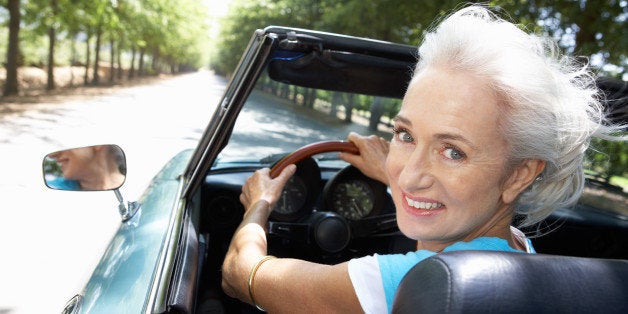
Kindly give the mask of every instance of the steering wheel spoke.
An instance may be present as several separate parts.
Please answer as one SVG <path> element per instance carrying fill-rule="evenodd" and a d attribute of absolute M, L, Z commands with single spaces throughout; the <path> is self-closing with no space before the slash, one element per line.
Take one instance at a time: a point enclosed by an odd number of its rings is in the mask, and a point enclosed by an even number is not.
<path fill-rule="evenodd" d="M 306 242 L 309 236 L 310 224 L 308 223 L 282 222 L 274 221 L 268 221 L 268 234 L 280 237 L 292 239 L 297 239 Z"/>
<path fill-rule="evenodd" d="M 371 236 L 389 234 L 395 233 L 399 231 L 397 224 L 396 215 L 393 213 L 371 217 L 367 217 L 359 220 L 350 221 L 351 229 L 353 238 L 367 237 Z"/>

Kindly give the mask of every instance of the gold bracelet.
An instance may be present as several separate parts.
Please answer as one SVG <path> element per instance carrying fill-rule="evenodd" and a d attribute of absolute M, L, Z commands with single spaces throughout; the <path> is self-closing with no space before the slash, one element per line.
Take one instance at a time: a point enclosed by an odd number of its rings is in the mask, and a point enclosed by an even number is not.
<path fill-rule="evenodd" d="M 257 271 L 262 264 L 267 261 L 275 258 L 274 256 L 268 255 L 262 258 L 251 268 L 248 280 L 248 287 L 250 298 L 252 302 L 252 303 L 257 309 L 261 311 L 266 311 L 256 303 L 254 296 L 254 278 Z"/>

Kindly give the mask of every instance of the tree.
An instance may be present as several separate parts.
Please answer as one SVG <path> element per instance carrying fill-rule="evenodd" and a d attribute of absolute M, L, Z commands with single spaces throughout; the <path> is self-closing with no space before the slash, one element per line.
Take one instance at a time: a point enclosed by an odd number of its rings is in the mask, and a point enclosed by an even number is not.
<path fill-rule="evenodd" d="M 54 68 L 55 64 L 54 59 L 54 52 L 56 36 L 56 31 L 55 29 L 57 24 L 54 20 L 57 15 L 57 0 L 51 0 L 50 3 L 51 12 L 53 21 L 49 23 L 48 29 L 49 43 L 48 65 L 47 80 L 47 85 L 46 90 L 53 90 L 55 86 L 54 79 Z"/>
<path fill-rule="evenodd" d="M 7 0 L 7 8 L 10 14 L 9 23 L 9 43 L 7 51 L 6 80 L 3 93 L 4 96 L 15 95 L 18 93 L 18 81 L 17 72 L 19 60 L 19 42 L 20 20 L 21 15 L 20 10 L 20 0 Z"/>
<path fill-rule="evenodd" d="M 524 27 L 548 34 L 558 41 L 559 45 L 569 53 L 589 57 L 602 71 L 606 71 L 604 66 L 611 65 L 612 72 L 606 73 L 621 78 L 625 73 L 628 66 L 628 37 L 624 34 L 627 28 L 626 17 L 628 13 L 628 2 L 620 0 L 611 0 L 602 4 L 598 1 L 588 0 L 573 1 L 569 0 L 543 0 L 529 1 L 495 0 L 490 4 L 504 9 L 517 19 Z"/>

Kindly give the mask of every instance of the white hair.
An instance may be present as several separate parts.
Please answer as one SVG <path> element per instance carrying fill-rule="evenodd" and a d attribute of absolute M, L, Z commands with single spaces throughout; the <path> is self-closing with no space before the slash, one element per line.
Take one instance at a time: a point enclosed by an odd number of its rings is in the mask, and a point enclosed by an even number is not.
<path fill-rule="evenodd" d="M 583 157 L 593 136 L 609 139 L 622 128 L 607 123 L 599 99 L 600 95 L 593 78 L 586 65 L 578 64 L 575 59 L 560 55 L 554 41 L 527 33 L 511 23 L 500 18 L 482 6 L 471 6 L 462 9 L 447 17 L 433 30 L 427 33 L 419 49 L 419 58 L 415 74 L 429 67 L 440 66 L 474 75 L 489 82 L 490 86 L 502 99 L 503 105 L 500 109 L 500 128 L 511 147 L 511 155 L 505 166 L 509 169 L 527 159 L 538 159 L 546 161 L 545 171 L 517 199 L 513 207 L 515 213 L 523 215 L 521 226 L 531 225 L 544 219 L 555 209 L 575 205 L 584 187 Z"/>

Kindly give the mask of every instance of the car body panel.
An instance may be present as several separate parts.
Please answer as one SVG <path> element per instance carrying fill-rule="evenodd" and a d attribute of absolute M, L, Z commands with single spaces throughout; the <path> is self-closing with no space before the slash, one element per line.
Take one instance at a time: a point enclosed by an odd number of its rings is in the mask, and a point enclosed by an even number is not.
<path fill-rule="evenodd" d="M 154 272 L 164 245 L 164 240 L 170 219 L 170 213 L 178 202 L 177 193 L 180 177 L 191 155 L 191 149 L 180 153 L 170 160 L 165 166 L 154 178 L 140 200 L 142 206 L 135 216 L 122 224 L 114 236 L 84 289 L 81 313 L 139 313 L 144 311 L 149 291 L 155 276 Z"/>

